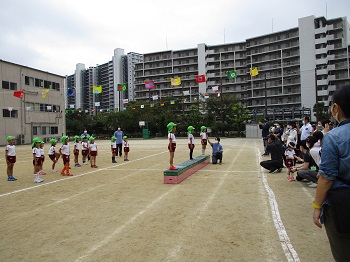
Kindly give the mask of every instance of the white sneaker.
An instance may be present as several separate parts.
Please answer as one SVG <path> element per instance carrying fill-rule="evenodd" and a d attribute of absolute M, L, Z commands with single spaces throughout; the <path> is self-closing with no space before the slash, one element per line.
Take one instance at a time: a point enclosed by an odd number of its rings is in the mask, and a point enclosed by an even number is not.
<path fill-rule="evenodd" d="M 84 162 L 83 165 L 88 165 L 88 163 L 86 162 Z"/>
<path fill-rule="evenodd" d="M 33 181 L 36 183 L 40 183 L 44 181 L 44 180 L 40 178 L 37 178 Z"/>
<path fill-rule="evenodd" d="M 51 172 L 57 172 L 57 170 L 53 170 L 55 169 L 51 170 Z"/>
<path fill-rule="evenodd" d="M 308 187 L 313 188 L 317 188 L 317 183 L 311 182 L 312 183 L 308 184 Z"/>

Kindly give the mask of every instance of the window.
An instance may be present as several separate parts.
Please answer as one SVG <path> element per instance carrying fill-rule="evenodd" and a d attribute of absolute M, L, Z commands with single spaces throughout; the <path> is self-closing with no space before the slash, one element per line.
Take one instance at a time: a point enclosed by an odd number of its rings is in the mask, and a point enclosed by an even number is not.
<path fill-rule="evenodd" d="M 38 135 L 38 128 L 40 127 L 33 126 L 33 134 L 34 136 Z"/>
<path fill-rule="evenodd" d="M 8 109 L 3 109 L 3 117 L 10 118 L 18 118 L 18 110 L 13 110 L 9 111 Z"/>
<path fill-rule="evenodd" d="M 58 127 L 57 126 L 54 126 L 50 127 L 50 133 L 51 135 L 55 135 L 58 134 Z"/>
<path fill-rule="evenodd" d="M 41 127 L 41 131 L 42 135 L 46 135 L 46 127 Z"/>
<path fill-rule="evenodd" d="M 15 90 L 17 90 L 17 83 L 14 83 L 6 81 L 2 81 L 2 89 Z"/>

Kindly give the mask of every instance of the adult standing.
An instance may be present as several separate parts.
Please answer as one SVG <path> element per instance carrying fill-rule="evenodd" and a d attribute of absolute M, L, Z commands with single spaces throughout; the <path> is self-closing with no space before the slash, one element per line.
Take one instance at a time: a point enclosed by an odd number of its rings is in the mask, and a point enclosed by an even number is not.
<path fill-rule="evenodd" d="M 87 129 L 84 129 L 83 133 L 81 134 L 81 138 L 82 140 L 85 136 L 86 138 L 90 137 L 90 136 L 87 131 Z"/>
<path fill-rule="evenodd" d="M 271 172 L 269 173 L 274 173 L 281 172 L 281 171 L 283 167 L 283 157 L 284 151 L 283 146 L 281 141 L 272 134 L 268 136 L 267 145 L 267 149 L 271 154 L 271 160 L 262 161 L 260 164 L 263 168 L 267 169 Z"/>
<path fill-rule="evenodd" d="M 122 148 L 124 132 L 123 131 L 122 132 L 120 127 L 118 127 L 117 131 L 114 132 L 114 135 L 116 138 L 117 153 L 116 151 L 117 155 L 119 151 L 119 156 L 122 157 Z"/>
<path fill-rule="evenodd" d="M 262 131 L 262 135 L 264 148 L 264 152 L 263 156 L 268 156 L 269 154 L 269 152 L 266 147 L 267 145 L 267 141 L 270 130 L 269 119 L 270 118 L 266 117 L 264 118 L 264 122 L 259 122 L 259 127 Z"/>
<path fill-rule="evenodd" d="M 313 128 L 311 124 L 310 125 L 310 121 L 309 117 L 305 116 L 303 120 L 303 125 L 301 128 L 299 124 L 297 126 L 298 132 L 300 135 L 300 140 L 306 140 L 309 136 L 313 134 Z"/>
<path fill-rule="evenodd" d="M 318 175 L 318 185 L 315 199 L 312 205 L 314 207 L 313 220 L 315 225 L 321 228 L 321 224 L 324 223 L 334 259 L 337 261 L 349 261 L 350 255 L 350 211 L 349 213 L 350 205 L 350 86 L 346 86 L 337 90 L 333 95 L 333 103 L 330 111 L 335 120 L 339 123 L 338 127 L 329 131 L 322 141 L 322 151 L 320 169 Z"/>

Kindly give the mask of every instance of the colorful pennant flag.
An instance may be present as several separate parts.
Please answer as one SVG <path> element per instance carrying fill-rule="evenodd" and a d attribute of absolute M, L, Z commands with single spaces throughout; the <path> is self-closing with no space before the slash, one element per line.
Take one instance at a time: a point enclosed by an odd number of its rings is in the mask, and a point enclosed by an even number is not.
<path fill-rule="evenodd" d="M 235 70 L 233 71 L 227 71 L 227 76 L 229 79 L 233 79 L 237 77 L 237 74 Z"/>
<path fill-rule="evenodd" d="M 219 87 L 217 86 L 213 86 L 212 89 L 214 92 L 218 91 L 219 89 Z"/>
<path fill-rule="evenodd" d="M 209 94 L 207 92 L 204 96 L 205 99 L 209 98 Z"/>
<path fill-rule="evenodd" d="M 70 97 L 75 96 L 75 89 L 71 88 L 70 87 L 67 91 L 67 96 Z"/>
<path fill-rule="evenodd" d="M 155 88 L 154 80 L 150 80 L 152 81 L 147 81 L 143 82 L 145 83 L 145 88 L 147 89 L 151 89 Z"/>
<path fill-rule="evenodd" d="M 179 77 L 175 78 L 170 78 L 171 86 L 177 86 L 181 85 L 181 78 Z"/>
<path fill-rule="evenodd" d="M 180 101 L 183 103 L 184 103 L 188 100 L 185 98 Z"/>
<path fill-rule="evenodd" d="M 42 98 L 46 98 L 47 94 L 51 91 L 48 89 L 44 89 L 46 90 L 42 90 Z"/>
<path fill-rule="evenodd" d="M 86 109 L 85 112 L 86 113 L 88 113 L 90 111 Z"/>
<path fill-rule="evenodd" d="M 23 97 L 24 93 L 24 91 L 14 91 L 13 96 L 14 96 L 21 99 Z"/>
<path fill-rule="evenodd" d="M 175 100 L 171 100 L 170 103 L 171 104 L 175 104 Z"/>
<path fill-rule="evenodd" d="M 126 91 L 127 89 L 127 85 L 125 84 L 118 84 L 118 89 L 116 90 L 121 91 Z"/>
<path fill-rule="evenodd" d="M 92 89 L 93 93 L 93 94 L 97 94 L 102 93 L 102 85 L 98 85 L 100 86 L 93 86 L 93 91 Z"/>
<path fill-rule="evenodd" d="M 220 97 L 220 93 L 216 93 L 216 97 Z"/>
<path fill-rule="evenodd" d="M 123 107 L 124 112 L 127 108 L 125 107 Z"/>
<path fill-rule="evenodd" d="M 99 107 L 100 106 L 100 102 L 95 102 L 95 107 Z"/>
<path fill-rule="evenodd" d="M 206 78 L 204 74 L 200 75 L 196 75 L 195 77 L 196 79 L 196 83 L 202 83 L 206 82 Z"/>
<path fill-rule="evenodd" d="M 163 106 L 164 106 L 164 102 L 161 102 L 160 105 Z"/>
<path fill-rule="evenodd" d="M 127 104 L 128 103 L 128 99 L 123 99 L 123 104 Z"/>
<path fill-rule="evenodd" d="M 250 75 L 253 77 L 258 75 L 259 74 L 258 69 L 256 66 L 254 69 L 250 68 Z"/>
<path fill-rule="evenodd" d="M 143 109 L 144 107 L 144 105 L 141 105 L 140 108 Z"/>
<path fill-rule="evenodd" d="M 75 105 L 74 104 L 70 104 L 70 108 L 75 108 Z"/>
<path fill-rule="evenodd" d="M 152 99 L 153 101 L 158 100 L 158 95 L 154 95 L 153 97 L 152 95 Z"/>
<path fill-rule="evenodd" d="M 154 107 L 154 104 L 152 103 L 151 102 L 150 107 Z"/>
<path fill-rule="evenodd" d="M 136 107 L 134 106 L 132 106 L 132 110 L 135 110 Z"/>

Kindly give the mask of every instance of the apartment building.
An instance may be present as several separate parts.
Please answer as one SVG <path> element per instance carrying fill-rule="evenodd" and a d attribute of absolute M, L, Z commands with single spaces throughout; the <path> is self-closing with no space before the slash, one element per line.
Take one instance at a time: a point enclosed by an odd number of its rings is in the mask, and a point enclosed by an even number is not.
<path fill-rule="evenodd" d="M 0 124 L 1 145 L 6 144 L 6 137 L 10 135 L 16 137 L 16 144 L 28 144 L 32 142 L 33 137 L 40 137 L 43 141 L 47 141 L 52 138 L 60 138 L 65 132 L 65 115 L 63 111 L 65 107 L 64 85 L 65 77 L 6 61 L 0 60 L 0 82 L 1 86 L 0 105 L 1 109 Z"/>
<path fill-rule="evenodd" d="M 99 110 L 106 113 L 109 109 L 118 110 L 123 109 L 125 99 L 132 101 L 143 101 L 150 104 L 171 98 L 183 103 L 183 110 L 188 110 L 190 106 L 198 101 L 206 94 L 213 95 L 235 96 L 249 109 L 254 119 L 263 115 L 268 115 L 278 119 L 300 118 L 307 113 L 315 120 L 312 109 L 316 102 L 323 102 L 328 106 L 331 100 L 332 93 L 339 87 L 350 84 L 349 59 L 350 27 L 346 17 L 331 19 L 321 17 L 309 16 L 298 19 L 298 27 L 251 38 L 235 43 L 216 45 L 199 44 L 195 47 L 181 50 L 172 50 L 160 51 L 144 54 L 130 53 L 124 55 L 124 49 L 116 49 L 111 62 L 86 69 L 84 64 L 78 64 L 74 75 L 67 77 L 67 88 L 75 86 L 75 97 L 68 98 L 67 108 L 80 108 L 88 112 Z M 128 83 L 128 92 L 117 92 L 117 83 Z M 92 85 L 103 85 L 102 94 L 94 95 L 92 91 Z M 206 75 L 206 83 L 196 83 L 195 75 Z M 181 85 L 172 86 L 169 79 L 181 77 Z M 154 89 L 145 89 L 145 81 L 154 81 Z M 251 76 L 250 68 L 258 68 L 259 75 Z M 228 78 L 227 72 L 236 71 L 236 78 Z M 94 106 L 96 102 L 101 102 L 99 107 Z"/>
<path fill-rule="evenodd" d="M 123 49 L 118 48 L 114 50 L 114 54 L 111 61 L 103 64 L 92 67 L 86 68 L 85 65 L 80 63 L 76 65 L 76 69 L 74 74 L 66 77 L 66 95 L 67 93 L 66 106 L 66 110 L 81 110 L 89 114 L 95 114 L 98 112 L 106 113 L 116 111 L 120 111 L 124 106 L 125 99 L 133 99 L 134 95 L 134 76 L 134 64 L 137 62 L 142 61 L 142 55 L 135 53 L 128 53 L 126 56 Z M 118 84 L 127 84 L 129 90 L 125 91 L 118 91 Z M 102 86 L 102 93 L 93 93 L 93 86 Z"/>

